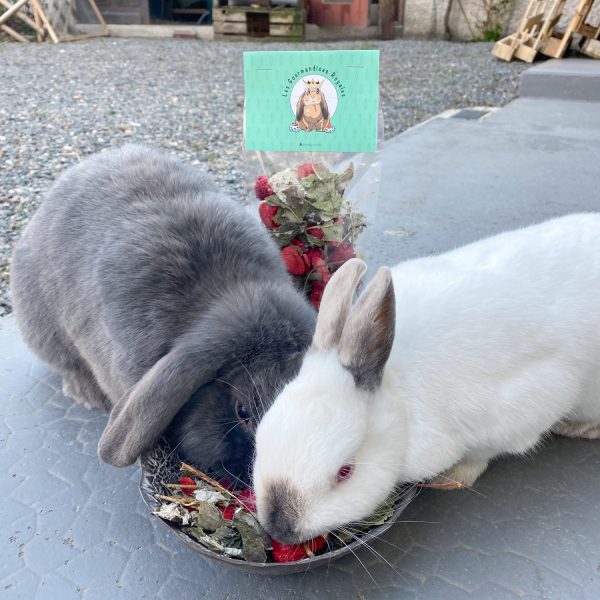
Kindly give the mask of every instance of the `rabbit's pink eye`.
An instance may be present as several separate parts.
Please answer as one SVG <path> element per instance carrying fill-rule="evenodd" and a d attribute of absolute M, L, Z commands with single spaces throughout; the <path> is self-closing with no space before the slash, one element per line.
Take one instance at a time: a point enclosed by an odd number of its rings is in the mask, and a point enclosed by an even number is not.
<path fill-rule="evenodd" d="M 353 465 L 349 464 L 344 464 L 339 470 L 337 476 L 337 481 L 339 482 L 343 481 L 347 479 L 351 476 L 353 469 Z"/>

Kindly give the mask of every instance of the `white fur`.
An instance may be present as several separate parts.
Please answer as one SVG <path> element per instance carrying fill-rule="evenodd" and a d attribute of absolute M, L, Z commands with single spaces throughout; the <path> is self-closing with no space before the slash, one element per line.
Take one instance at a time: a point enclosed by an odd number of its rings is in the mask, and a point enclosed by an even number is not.
<path fill-rule="evenodd" d="M 305 539 L 366 516 L 389 494 L 397 483 L 428 479 L 457 466 L 477 477 L 492 457 L 506 453 L 523 453 L 535 447 L 545 433 L 562 420 L 600 424 L 600 214 L 577 214 L 495 236 L 438 256 L 413 260 L 392 269 L 396 303 L 395 341 L 379 388 L 373 394 L 357 389 L 350 373 L 338 362 L 336 350 L 308 353 L 297 378 L 286 386 L 258 427 L 255 478 L 259 515 L 266 514 L 264 490 L 273 479 L 284 474 L 297 485 L 305 505 L 296 528 Z M 349 480 L 336 484 L 337 469 L 349 462 L 357 463 Z"/>

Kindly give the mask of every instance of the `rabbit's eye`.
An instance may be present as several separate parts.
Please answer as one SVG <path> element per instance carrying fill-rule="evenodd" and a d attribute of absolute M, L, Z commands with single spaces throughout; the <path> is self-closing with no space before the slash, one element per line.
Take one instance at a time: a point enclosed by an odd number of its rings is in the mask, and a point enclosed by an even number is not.
<path fill-rule="evenodd" d="M 351 475 L 353 471 L 354 465 L 350 464 L 344 464 L 339 470 L 337 474 L 337 482 L 339 483 L 343 481 L 348 479 Z"/>
<path fill-rule="evenodd" d="M 238 402 L 236 406 L 236 412 L 239 419 L 243 421 L 249 421 L 251 417 L 251 416 L 249 412 L 245 406 L 240 402 Z"/>

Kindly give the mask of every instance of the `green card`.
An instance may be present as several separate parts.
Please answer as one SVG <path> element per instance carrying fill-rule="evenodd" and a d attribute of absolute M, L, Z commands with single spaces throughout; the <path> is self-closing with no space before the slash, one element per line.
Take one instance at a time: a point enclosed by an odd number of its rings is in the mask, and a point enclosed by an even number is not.
<path fill-rule="evenodd" d="M 245 111 L 245 150 L 344 152 L 372 152 L 376 150 L 379 100 L 379 50 L 342 50 L 338 51 L 269 51 L 244 53 Z"/>

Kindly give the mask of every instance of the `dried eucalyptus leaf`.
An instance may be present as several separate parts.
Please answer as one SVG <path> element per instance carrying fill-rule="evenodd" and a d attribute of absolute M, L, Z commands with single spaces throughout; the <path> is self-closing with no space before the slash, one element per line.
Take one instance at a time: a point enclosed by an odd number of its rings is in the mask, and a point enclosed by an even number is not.
<path fill-rule="evenodd" d="M 245 511 L 241 511 L 234 516 L 233 524 L 238 530 L 241 536 L 243 548 L 243 558 L 248 561 L 263 563 L 267 561 L 266 551 L 270 546 L 270 539 L 258 522 L 251 514 Z"/>
<path fill-rule="evenodd" d="M 212 504 L 219 502 L 227 502 L 228 500 L 222 493 L 214 490 L 199 489 L 194 492 L 194 496 L 198 501 L 202 502 L 206 502 Z"/>
<path fill-rule="evenodd" d="M 153 511 L 153 514 L 158 516 L 163 519 L 181 524 L 185 526 L 190 524 L 192 520 L 191 513 L 183 507 L 175 503 L 162 504 L 157 510 Z"/>
<path fill-rule="evenodd" d="M 340 221 L 336 223 L 331 222 L 331 224 L 326 227 L 323 227 L 324 237 L 323 239 L 328 242 L 341 242 L 343 238 L 344 234 L 344 221 Z"/>
<path fill-rule="evenodd" d="M 220 554 L 233 557 L 242 557 L 242 550 L 237 548 L 232 548 L 226 547 L 197 527 L 187 527 L 182 530 L 209 549 Z"/>
<path fill-rule="evenodd" d="M 354 175 L 354 167 L 353 163 L 351 163 L 342 173 L 338 174 L 335 178 L 335 185 L 336 189 L 340 195 L 343 195 L 345 189 L 350 181 Z"/>
<path fill-rule="evenodd" d="M 197 512 L 194 512 L 192 516 L 192 520 L 195 526 L 206 531 L 214 531 L 224 524 L 224 520 L 219 510 L 213 505 L 209 503 L 199 503 L 197 507 Z"/>
<path fill-rule="evenodd" d="M 221 526 L 212 534 L 209 536 L 211 537 L 225 547 L 232 548 L 242 549 L 242 541 L 240 533 L 235 528 L 228 526 Z"/>

